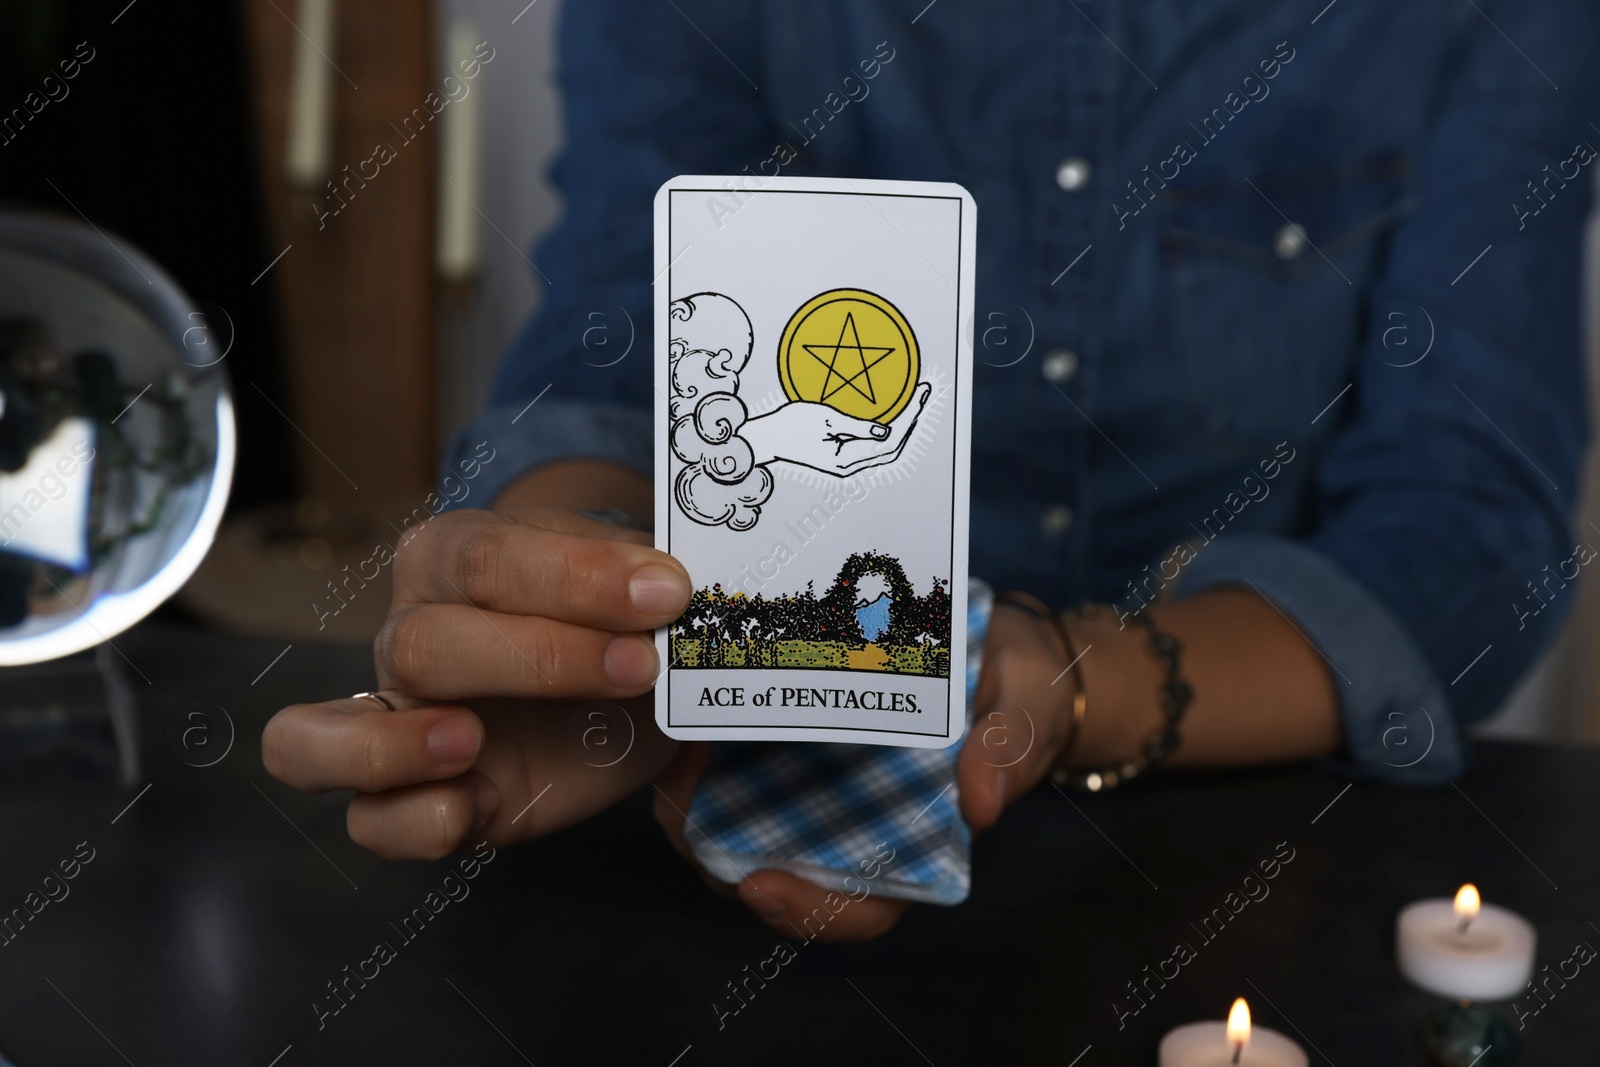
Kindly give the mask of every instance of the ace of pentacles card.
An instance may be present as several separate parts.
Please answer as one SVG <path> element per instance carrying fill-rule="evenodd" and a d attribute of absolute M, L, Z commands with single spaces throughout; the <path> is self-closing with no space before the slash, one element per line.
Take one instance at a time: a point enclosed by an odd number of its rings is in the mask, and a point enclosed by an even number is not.
<path fill-rule="evenodd" d="M 678 739 L 827 741 L 935 748 L 953 744 L 964 732 L 970 403 L 975 209 L 969 193 L 953 183 L 680 175 L 662 186 L 655 200 L 654 328 L 656 544 L 684 564 L 695 588 L 687 612 L 656 636 L 664 671 L 655 688 L 658 725 Z"/>

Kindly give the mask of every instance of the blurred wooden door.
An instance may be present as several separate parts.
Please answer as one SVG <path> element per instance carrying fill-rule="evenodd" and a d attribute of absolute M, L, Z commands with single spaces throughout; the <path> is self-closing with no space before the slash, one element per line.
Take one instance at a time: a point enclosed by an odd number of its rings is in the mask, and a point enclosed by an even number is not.
<path fill-rule="evenodd" d="M 371 508 L 371 498 L 355 493 L 411 493 L 419 499 L 434 483 L 436 461 L 433 244 L 437 131 L 413 115 L 430 115 L 423 101 L 436 86 L 430 3 L 425 0 L 334 0 L 332 47 L 326 50 L 333 133 L 325 183 L 298 189 L 287 178 L 285 159 L 295 52 L 305 41 L 301 0 L 242 0 L 258 147 L 274 255 L 282 254 L 258 282 L 278 293 L 290 395 L 269 398 L 295 426 L 297 471 L 307 494 L 327 501 L 334 510 Z"/>

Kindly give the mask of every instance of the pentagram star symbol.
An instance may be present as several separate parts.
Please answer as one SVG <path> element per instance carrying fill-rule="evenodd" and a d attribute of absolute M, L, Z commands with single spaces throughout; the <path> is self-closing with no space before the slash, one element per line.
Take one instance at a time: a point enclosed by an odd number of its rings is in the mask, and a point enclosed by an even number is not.
<path fill-rule="evenodd" d="M 833 346 L 808 344 L 802 345 L 806 352 L 827 368 L 828 372 L 824 380 L 818 402 L 826 402 L 834 395 L 847 387 L 852 389 L 872 404 L 877 404 L 870 370 L 896 350 L 892 347 L 862 346 L 852 313 L 847 313 L 838 341 Z M 847 354 L 854 359 L 854 365 L 859 368 L 846 378 L 838 366 L 841 354 Z M 852 364 L 847 360 L 842 370 L 849 371 Z M 832 385 L 836 378 L 840 384 Z"/>

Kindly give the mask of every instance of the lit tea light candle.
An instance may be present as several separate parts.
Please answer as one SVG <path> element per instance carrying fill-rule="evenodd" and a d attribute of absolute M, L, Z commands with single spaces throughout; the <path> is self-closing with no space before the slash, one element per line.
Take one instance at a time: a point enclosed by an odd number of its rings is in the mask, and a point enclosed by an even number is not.
<path fill-rule="evenodd" d="M 1477 887 L 1463 884 L 1453 901 L 1441 898 L 1412 903 L 1399 913 L 1397 924 L 1397 957 L 1400 970 L 1416 986 L 1443 996 L 1476 1000 L 1505 1000 L 1520 994 L 1533 973 L 1536 947 L 1536 931 L 1524 918 L 1506 909 L 1482 903 Z"/>
<path fill-rule="evenodd" d="M 1231 1061 L 1234 1065 L 1239 1063 L 1244 1048 L 1249 1042 L 1251 1031 L 1251 1020 L 1247 1002 L 1242 998 L 1237 998 L 1230 1009 L 1226 1025 L 1226 1035 L 1228 1043 L 1233 1049 Z"/>
<path fill-rule="evenodd" d="M 1295 1042 L 1277 1031 L 1252 1027 L 1248 1006 L 1242 997 L 1233 1003 L 1226 1022 L 1200 1022 L 1176 1028 L 1164 1036 L 1159 1047 L 1159 1067 L 1308 1067 L 1308 1058 Z"/>

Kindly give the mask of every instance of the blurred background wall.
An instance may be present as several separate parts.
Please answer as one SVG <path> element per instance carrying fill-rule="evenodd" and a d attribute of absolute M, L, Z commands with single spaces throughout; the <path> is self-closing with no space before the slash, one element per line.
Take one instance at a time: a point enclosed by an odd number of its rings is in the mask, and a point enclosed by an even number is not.
<path fill-rule="evenodd" d="M 1574 609 L 1561 638 L 1493 719 L 1478 731 L 1484 735 L 1514 738 L 1558 738 L 1600 743 L 1600 583 L 1584 574 L 1570 593 L 1575 596 Z M 1585 264 L 1584 271 L 1586 356 L 1589 368 L 1591 396 L 1590 409 L 1596 435 L 1600 433 L 1600 215 L 1592 213 L 1585 228 Z M 1590 443 L 1584 498 L 1574 537 L 1600 549 L 1600 444 Z"/>
<path fill-rule="evenodd" d="M 505 346 L 538 303 L 543 283 L 525 261 L 536 238 L 554 223 L 560 211 L 559 198 L 547 175 L 561 136 L 560 98 L 555 79 L 554 31 L 562 0 L 539 0 L 528 8 L 526 0 L 443 0 L 440 6 L 443 19 L 469 19 L 479 26 L 508 25 L 509 32 L 503 34 L 506 63 L 496 60 L 480 79 L 485 97 L 484 128 L 497 132 L 484 140 L 484 176 L 481 206 L 505 236 L 485 227 L 482 279 L 472 325 L 471 364 L 460 369 L 469 387 L 459 391 L 442 421 L 457 426 L 477 412 Z M 508 21 L 520 11 L 521 15 L 513 27 Z"/>

